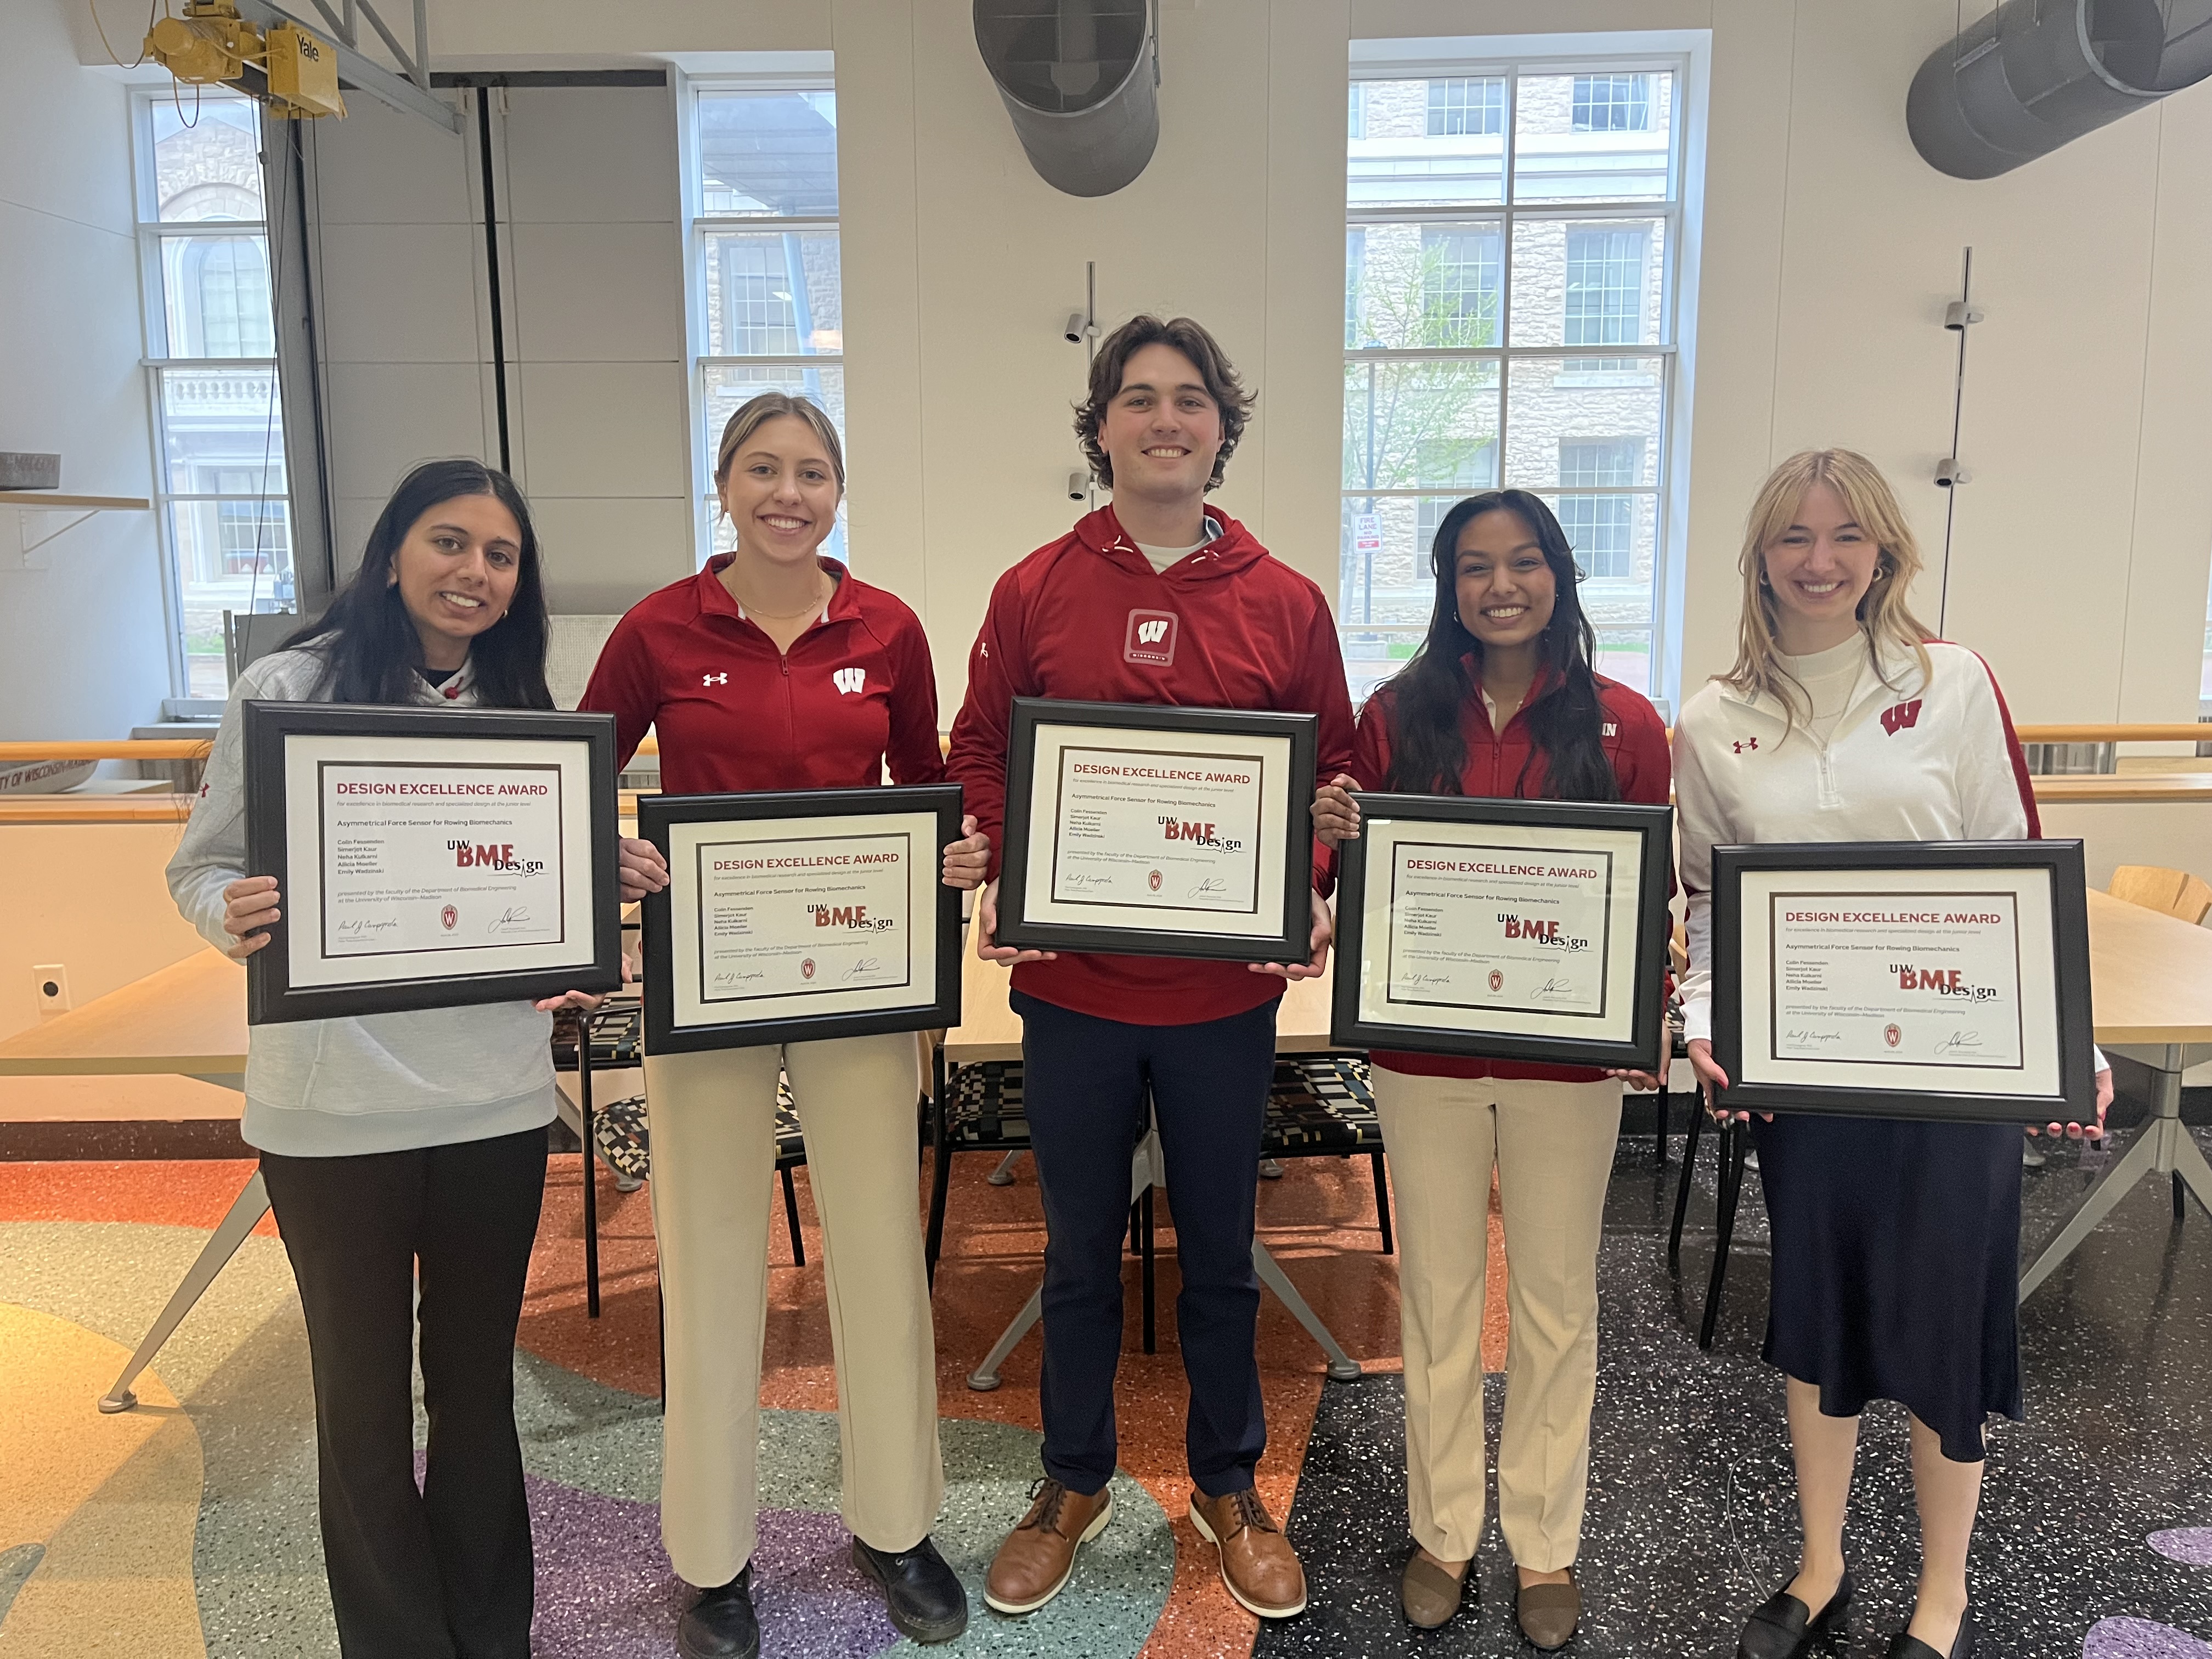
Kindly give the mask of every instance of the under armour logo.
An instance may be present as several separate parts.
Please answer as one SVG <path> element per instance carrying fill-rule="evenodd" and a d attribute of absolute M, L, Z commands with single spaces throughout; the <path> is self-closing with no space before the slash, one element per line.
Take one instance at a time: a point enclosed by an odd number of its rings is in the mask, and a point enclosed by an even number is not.
<path fill-rule="evenodd" d="M 727 672 L 702 674 L 702 686 L 711 686 L 718 684 L 726 685 L 728 679 Z"/>
<path fill-rule="evenodd" d="M 1164 666 L 1173 665 L 1179 621 L 1174 613 L 1154 610 L 1137 609 L 1128 612 L 1123 659 L 1128 663 Z"/>
<path fill-rule="evenodd" d="M 1881 722 L 1887 734 L 1894 735 L 1900 730 L 1915 726 L 1923 700 L 1916 698 L 1888 708 L 1881 714 Z"/>
<path fill-rule="evenodd" d="M 865 685 L 865 669 L 858 667 L 848 667 L 836 670 L 832 676 L 833 681 L 840 693 L 855 695 L 861 693 Z"/>
<path fill-rule="evenodd" d="M 1736 755 L 1742 755 L 1747 749 L 1753 751 L 1758 750 L 1759 746 L 1756 738 L 1733 742 L 1732 748 Z"/>

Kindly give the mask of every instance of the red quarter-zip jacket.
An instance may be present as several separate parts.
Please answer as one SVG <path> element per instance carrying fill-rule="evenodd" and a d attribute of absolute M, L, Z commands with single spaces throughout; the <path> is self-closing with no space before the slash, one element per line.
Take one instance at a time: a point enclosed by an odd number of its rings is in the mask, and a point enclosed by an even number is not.
<path fill-rule="evenodd" d="M 914 612 L 896 596 L 854 578 L 836 560 L 821 560 L 838 584 L 823 615 L 784 653 L 738 607 L 718 577 L 730 556 L 720 556 L 696 575 L 650 593 L 620 620 L 603 650 L 579 708 L 617 715 L 618 764 L 629 759 L 649 726 L 657 727 L 664 789 L 679 794 L 873 787 L 881 784 L 885 759 L 896 784 L 927 784 L 943 780 L 934 678 L 926 634 Z"/>
<path fill-rule="evenodd" d="M 1002 844 L 1008 722 L 1013 696 L 1316 714 L 1319 775 L 1328 778 L 1351 762 L 1352 725 L 1338 638 L 1324 595 L 1313 582 L 1276 561 L 1241 525 L 1209 507 L 1219 533 L 1164 573 L 1156 573 L 1108 507 L 1085 516 L 1066 536 L 1024 558 L 998 580 L 969 659 L 969 689 L 953 727 L 948 771 L 966 790 L 966 807 L 993 842 L 991 875 L 996 878 Z M 1013 988 L 1061 1007 L 1124 1023 L 1170 1025 L 1227 1018 L 1280 995 L 1285 981 L 1234 963 L 1066 953 L 1013 969 Z"/>
<path fill-rule="evenodd" d="M 1530 708 L 1559 689 L 1557 677 L 1547 673 L 1540 678 L 1502 732 L 1495 732 L 1479 695 L 1471 695 L 1462 706 L 1461 725 L 1468 757 L 1460 776 L 1460 793 L 1466 797 L 1541 799 L 1547 794 L 1547 760 L 1533 742 L 1527 722 Z M 1648 699 L 1617 682 L 1597 675 L 1601 708 L 1601 740 L 1625 801 L 1665 805 L 1671 797 L 1671 758 L 1664 722 Z M 1603 1070 L 1377 1049 L 1370 1054 L 1372 1064 L 1406 1074 L 1587 1082 L 1605 1079 Z M 1395 701 L 1393 688 L 1386 683 L 1361 709 L 1351 774 L 1365 791 L 1388 789 Z M 1471 655 L 1463 659 L 1471 685 L 1479 683 L 1480 674 Z"/>

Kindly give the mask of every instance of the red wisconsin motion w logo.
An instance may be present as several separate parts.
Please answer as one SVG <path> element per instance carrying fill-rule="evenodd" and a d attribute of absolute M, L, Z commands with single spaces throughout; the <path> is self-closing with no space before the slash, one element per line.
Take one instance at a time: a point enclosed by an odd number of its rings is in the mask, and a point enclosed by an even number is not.
<path fill-rule="evenodd" d="M 1914 726 L 1922 707 L 1922 699 L 1916 698 L 1888 708 L 1882 712 L 1880 720 L 1887 734 L 1894 735 L 1900 730 Z"/>

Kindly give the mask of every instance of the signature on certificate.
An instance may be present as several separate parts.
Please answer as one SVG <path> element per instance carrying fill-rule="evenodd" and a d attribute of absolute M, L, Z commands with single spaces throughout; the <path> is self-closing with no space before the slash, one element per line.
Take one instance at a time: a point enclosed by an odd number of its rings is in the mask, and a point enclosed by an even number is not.
<path fill-rule="evenodd" d="M 504 910 L 488 925 L 488 932 L 496 934 L 525 931 L 533 927 L 527 907 L 509 907 Z"/>
<path fill-rule="evenodd" d="M 1447 974 L 1413 970 L 1409 970 L 1398 976 L 1399 982 L 1409 988 L 1419 988 L 1431 986 L 1443 986 L 1450 983 L 1452 976 Z"/>
<path fill-rule="evenodd" d="M 1557 998 L 1570 997 L 1577 994 L 1576 988 L 1565 981 L 1554 977 L 1547 980 L 1536 989 L 1534 995 L 1540 998 Z"/>
<path fill-rule="evenodd" d="M 879 972 L 881 969 L 881 959 L 874 957 L 863 957 L 856 959 L 848 970 L 845 977 L 849 980 Z"/>
<path fill-rule="evenodd" d="M 723 988 L 758 980 L 765 976 L 763 969 L 749 970 L 725 970 L 713 975 L 709 984 L 714 988 Z"/>
<path fill-rule="evenodd" d="M 1839 1042 L 1843 1040 L 1843 1033 L 1832 1031 L 1818 1031 L 1799 1029 L 1786 1031 L 1784 1035 L 1784 1043 L 1795 1049 Z"/>
<path fill-rule="evenodd" d="M 1111 884 L 1115 878 L 1109 873 L 1070 872 L 1060 876 L 1060 885 L 1064 890 L 1082 890 Z"/>
<path fill-rule="evenodd" d="M 399 927 L 399 921 L 395 919 L 356 918 L 339 921 L 336 931 L 339 938 L 351 939 L 370 937 Z"/>
<path fill-rule="evenodd" d="M 1228 884 L 1224 878 L 1215 877 L 1204 878 L 1194 884 L 1189 890 L 1187 896 L 1194 898 L 1222 895 L 1227 891 Z"/>
<path fill-rule="evenodd" d="M 1958 1030 L 1939 1042 L 1935 1051 L 1939 1056 L 1976 1051 L 1982 1048 L 1983 1039 L 1979 1031 Z"/>

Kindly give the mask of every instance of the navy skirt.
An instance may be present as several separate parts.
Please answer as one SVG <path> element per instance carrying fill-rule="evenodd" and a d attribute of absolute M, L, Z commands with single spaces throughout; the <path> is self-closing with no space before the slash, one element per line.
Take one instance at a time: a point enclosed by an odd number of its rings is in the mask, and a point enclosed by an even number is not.
<path fill-rule="evenodd" d="M 2022 1130 L 2017 1126 L 1781 1115 L 1752 1123 L 1772 1236 L 1771 1298 L 1764 1358 L 1791 1376 L 1818 1387 L 1824 1414 L 1856 1417 L 1871 1399 L 1897 1401 L 1941 1437 L 1943 1455 L 1956 1462 L 1981 1461 L 1986 1414 L 2021 1418 L 2017 1311 Z"/>

